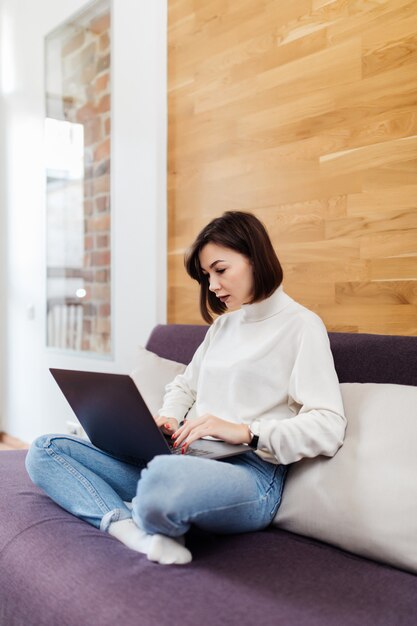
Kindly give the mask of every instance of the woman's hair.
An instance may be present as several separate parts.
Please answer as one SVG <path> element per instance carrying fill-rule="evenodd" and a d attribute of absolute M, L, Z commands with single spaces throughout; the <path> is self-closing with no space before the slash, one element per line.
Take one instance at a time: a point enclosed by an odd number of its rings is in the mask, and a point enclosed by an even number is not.
<path fill-rule="evenodd" d="M 184 262 L 188 274 L 200 284 L 200 310 L 203 318 L 207 323 L 211 324 L 213 320 L 211 313 L 221 314 L 228 308 L 209 289 L 208 276 L 203 273 L 200 263 L 199 256 L 201 251 L 206 244 L 213 243 L 237 251 L 249 259 L 253 268 L 254 285 L 252 302 L 258 302 L 268 297 L 281 285 L 283 278 L 282 268 L 265 227 L 260 220 L 250 213 L 235 211 L 227 211 L 220 217 L 214 219 L 199 233 L 194 242 L 186 252 Z"/>

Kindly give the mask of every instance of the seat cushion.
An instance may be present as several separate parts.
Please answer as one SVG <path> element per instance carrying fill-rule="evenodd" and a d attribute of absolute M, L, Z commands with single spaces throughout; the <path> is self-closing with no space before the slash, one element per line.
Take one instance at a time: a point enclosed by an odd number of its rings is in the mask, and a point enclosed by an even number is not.
<path fill-rule="evenodd" d="M 2 487 L 0 502 L 0 623 L 9 626 L 56 626 L 60 624 L 91 626 L 113 626 L 117 622 L 129 626 L 170 624 L 210 626 L 218 623 L 243 626 L 320 626 L 353 626 L 370 623 L 374 626 L 414 626 L 417 576 L 349 554 L 336 548 L 273 528 L 264 531 L 231 536 L 191 533 L 187 542 L 195 558 L 189 566 L 159 566 L 127 548 L 115 539 L 65 512 L 30 482 L 24 467 L 25 451 L 0 452 L 0 480 Z"/>

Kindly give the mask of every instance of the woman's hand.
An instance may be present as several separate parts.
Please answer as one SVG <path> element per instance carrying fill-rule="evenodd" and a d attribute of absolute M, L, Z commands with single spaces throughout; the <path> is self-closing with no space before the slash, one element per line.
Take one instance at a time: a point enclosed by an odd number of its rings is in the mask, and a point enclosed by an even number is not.
<path fill-rule="evenodd" d="M 205 436 L 212 436 L 228 443 L 234 444 L 249 443 L 251 439 L 251 435 L 247 424 L 238 424 L 230 422 L 209 414 L 206 414 L 199 418 L 187 421 L 177 430 L 173 433 L 172 438 L 174 441 L 174 447 L 181 447 L 182 451 L 185 453 L 191 443 Z"/>
<path fill-rule="evenodd" d="M 171 417 L 157 416 L 154 419 L 156 423 L 163 433 L 168 435 L 172 435 L 178 428 L 179 424 L 177 419 Z"/>

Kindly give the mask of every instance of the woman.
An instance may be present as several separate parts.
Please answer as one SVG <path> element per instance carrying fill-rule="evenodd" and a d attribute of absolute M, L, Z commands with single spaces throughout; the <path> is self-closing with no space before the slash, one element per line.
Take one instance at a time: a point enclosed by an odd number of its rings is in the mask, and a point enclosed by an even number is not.
<path fill-rule="evenodd" d="M 66 510 L 114 536 L 131 548 L 160 563 L 188 563 L 192 558 L 182 539 L 192 525 L 211 532 L 236 533 L 263 529 L 271 523 L 280 504 L 287 466 L 301 458 L 322 455 L 333 456 L 342 444 L 346 425 L 342 401 L 326 330 L 319 317 L 287 296 L 282 289 L 282 270 L 265 228 L 255 216 L 241 212 L 226 212 L 203 229 L 186 255 L 186 270 L 200 285 L 200 307 L 203 318 L 212 325 L 184 373 L 167 386 L 162 408 L 155 419 L 162 431 L 171 436 L 184 455 L 164 455 L 156 457 L 145 467 L 138 467 L 121 462 L 83 440 L 64 435 L 42 436 L 33 443 L 27 458 L 27 468 L 32 479 Z M 247 443 L 253 450 L 219 462 L 186 455 L 189 445 L 202 436 L 212 436 L 233 444 Z M 131 509 L 124 501 L 132 500 Z M 212 313 L 219 315 L 213 323 Z"/>

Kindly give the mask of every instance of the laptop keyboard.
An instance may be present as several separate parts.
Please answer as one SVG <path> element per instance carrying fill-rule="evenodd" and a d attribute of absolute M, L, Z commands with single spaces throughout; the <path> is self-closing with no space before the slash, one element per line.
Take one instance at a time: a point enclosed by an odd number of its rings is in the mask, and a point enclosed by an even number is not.
<path fill-rule="evenodd" d="M 211 456 L 210 452 L 206 450 L 198 450 L 189 448 L 185 454 L 185 455 L 196 456 L 200 456 L 204 457 L 207 456 Z M 172 453 L 175 454 L 182 454 L 181 448 L 176 448 L 170 447 Z"/>
<path fill-rule="evenodd" d="M 205 457 L 209 456 L 210 457 L 212 456 L 212 452 L 202 449 L 195 449 L 189 448 L 185 454 L 185 455 Z M 165 434 L 165 439 L 169 447 L 172 454 L 181 455 L 182 453 L 181 447 L 177 448 L 173 447 L 171 436 Z"/>

